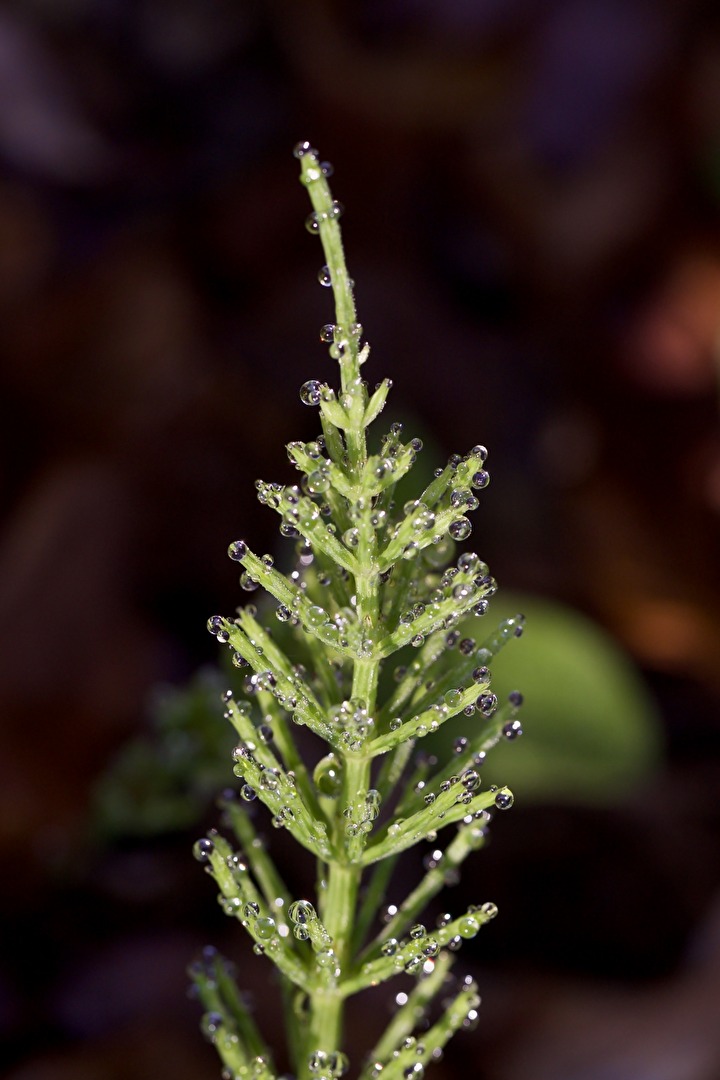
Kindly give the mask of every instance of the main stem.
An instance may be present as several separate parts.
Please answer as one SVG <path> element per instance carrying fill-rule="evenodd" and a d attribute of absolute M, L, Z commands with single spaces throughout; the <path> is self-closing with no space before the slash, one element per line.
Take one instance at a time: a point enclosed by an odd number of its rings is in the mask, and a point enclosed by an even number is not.
<path fill-rule="evenodd" d="M 341 1047 L 344 999 L 342 979 L 352 964 L 353 930 L 363 867 L 344 858 L 340 849 L 335 859 L 328 864 L 327 881 L 321 904 L 325 925 L 334 942 L 334 948 L 342 973 L 339 985 L 318 988 L 310 995 L 310 1046 L 330 1052 Z M 356 391 L 360 388 L 359 357 L 359 336 L 356 330 L 356 312 L 351 280 L 347 270 L 335 203 L 316 155 L 311 152 L 301 158 L 301 179 L 307 187 L 316 217 L 335 302 L 336 340 L 343 342 L 340 362 L 341 392 Z M 363 502 L 363 483 L 367 452 L 364 424 L 360 423 L 345 430 L 346 470 L 354 482 L 354 490 L 349 501 L 359 507 L 362 516 L 356 553 L 359 569 L 356 579 L 356 608 L 358 623 L 364 633 L 375 636 L 379 608 L 379 576 L 377 571 L 375 534 L 367 519 L 367 508 Z M 370 775 L 370 758 L 356 751 L 343 754 L 343 793 L 337 804 L 337 815 L 356 799 L 359 792 L 368 790 Z M 363 701 L 370 717 L 375 713 L 380 661 L 357 659 L 353 668 L 352 697 Z M 344 834 L 341 821 L 334 832 L 340 848 Z"/>

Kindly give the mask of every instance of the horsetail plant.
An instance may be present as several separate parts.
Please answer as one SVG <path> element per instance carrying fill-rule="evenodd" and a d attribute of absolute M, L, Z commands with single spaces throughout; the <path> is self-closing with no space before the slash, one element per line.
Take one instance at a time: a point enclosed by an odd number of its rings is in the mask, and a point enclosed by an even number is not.
<path fill-rule="evenodd" d="M 306 228 L 321 239 L 325 260 L 318 279 L 333 290 L 335 317 L 319 334 L 339 366 L 340 391 L 319 380 L 306 381 L 299 392 L 303 404 L 318 408 L 322 434 L 313 443 L 291 442 L 286 450 L 302 477 L 299 486 L 257 481 L 258 499 L 280 515 L 280 532 L 297 546 L 297 567 L 286 575 L 275 568 L 271 555 L 256 555 L 245 540 L 233 541 L 227 554 L 242 567 L 240 585 L 250 591 L 261 588 L 276 602 L 274 635 L 254 605 L 239 607 L 237 617 L 213 616 L 207 629 L 232 651 L 232 662 L 245 673 L 243 698 L 225 693 L 226 715 L 240 738 L 233 754 L 240 792 L 229 790 L 220 798 L 231 841 L 214 830 L 195 844 L 194 854 L 215 880 L 223 909 L 243 924 L 255 946 L 277 966 L 283 990 L 287 1051 L 298 1080 L 329 1080 L 345 1075 L 350 1064 L 343 1048 L 343 1013 L 350 996 L 404 973 L 415 984 L 396 998 L 398 1009 L 359 1069 L 360 1080 L 419 1080 L 455 1031 L 474 1022 L 479 1000 L 475 981 L 450 977 L 453 953 L 497 913 L 491 901 L 440 917 L 432 929 L 417 920 L 470 853 L 483 845 L 493 808 L 507 809 L 514 799 L 508 788 L 482 790 L 478 768 L 495 742 L 520 733 L 517 692 L 499 707 L 488 664 L 505 643 L 522 632 L 522 615 L 504 621 L 480 642 L 461 634 L 463 616 L 484 618 L 497 585 L 476 553 L 464 552 L 453 562 L 456 542 L 469 537 L 476 493 L 489 483 L 484 446 L 450 458 L 416 499 L 397 507 L 393 493 L 423 447 L 419 439 L 402 440 L 402 426 L 394 422 L 375 453 L 369 452 L 366 433 L 385 405 L 391 382 L 385 378 L 371 394 L 359 371 L 368 358 L 345 260 L 338 219 L 343 211 L 327 185 L 331 168 L 306 141 L 294 150 L 313 207 Z M 210 947 L 189 971 L 204 1011 L 203 1028 L 222 1058 L 226 1080 L 275 1080 L 273 1055 L 250 1015 L 226 960 Z M 286 829 L 317 862 L 317 898 L 293 897 L 256 832 L 246 805 L 257 798 L 266 806 L 275 827 Z M 400 853 L 448 828 L 453 830 L 448 845 L 425 860 L 426 871 L 401 904 L 387 909 L 379 931 L 375 922 Z M 456 740 L 453 761 L 413 755 L 417 742 L 460 713 L 468 718 L 472 734 Z M 293 736 L 294 724 L 313 734 Z"/>

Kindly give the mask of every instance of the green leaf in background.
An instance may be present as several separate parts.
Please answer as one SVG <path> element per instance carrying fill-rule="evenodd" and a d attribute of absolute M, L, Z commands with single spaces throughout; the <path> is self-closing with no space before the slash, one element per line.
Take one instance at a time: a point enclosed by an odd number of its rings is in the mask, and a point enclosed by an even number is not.
<path fill-rule="evenodd" d="M 489 619 L 505 618 L 522 611 L 527 617 L 525 633 L 517 646 L 496 656 L 492 664 L 493 688 L 501 703 L 512 690 L 521 689 L 524 701 L 520 714 L 524 736 L 496 747 L 483 767 L 483 783 L 508 784 L 526 800 L 596 803 L 616 800 L 658 768 L 663 750 L 660 718 L 640 674 L 623 650 L 596 624 L 573 609 L 538 597 L 504 592 L 491 600 Z M 453 741 L 479 719 L 462 717 L 445 726 L 433 741 L 434 752 L 446 755 Z M 459 627 L 464 633 L 482 640 L 477 618 Z"/>
<path fill-rule="evenodd" d="M 157 688 L 149 705 L 151 728 L 123 745 L 95 788 L 95 825 L 100 834 L 106 836 L 149 836 L 183 829 L 200 821 L 219 789 L 227 784 L 229 759 L 234 741 L 232 731 L 221 717 L 221 692 L 238 680 L 237 672 L 234 679 L 218 667 L 206 667 L 198 671 L 189 683 L 181 687 L 165 686 Z"/>

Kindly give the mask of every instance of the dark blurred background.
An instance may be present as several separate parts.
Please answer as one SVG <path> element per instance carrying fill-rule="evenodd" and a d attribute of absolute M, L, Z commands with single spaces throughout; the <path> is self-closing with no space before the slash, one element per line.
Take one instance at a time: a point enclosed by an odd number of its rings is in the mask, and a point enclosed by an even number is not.
<path fill-rule="evenodd" d="M 0 364 L 2 425 L 0 848 L 4 897 L 0 1019 L 12 1080 L 207 1079 L 220 1070 L 196 1029 L 197 1007 L 184 999 L 184 964 L 209 939 L 243 955 L 241 981 L 256 988 L 260 1024 L 277 1023 L 265 967 L 251 963 L 189 851 L 204 822 L 151 837 L 104 836 L 96 825 L 95 791 L 121 746 L 147 727 L 157 684 L 183 684 L 217 653 L 204 619 L 241 601 L 226 543 L 245 534 L 257 550 L 276 550 L 276 521 L 254 501 L 254 478 L 290 480 L 284 442 L 314 435 L 315 414 L 299 405 L 297 389 L 307 378 L 334 378 L 316 329 L 329 318 L 328 294 L 316 284 L 321 250 L 302 226 L 308 208 L 290 149 L 306 137 L 332 162 L 360 315 L 373 349 L 366 376 L 396 380 L 388 419 L 402 417 L 439 457 L 486 442 L 495 479 L 478 512 L 477 547 L 504 587 L 565 603 L 596 622 L 632 660 L 656 714 L 663 759 L 644 780 L 602 805 L 548 796 L 512 810 L 452 903 L 495 898 L 503 914 L 458 961 L 477 974 L 485 1000 L 477 1032 L 459 1039 L 436 1075 L 521 1080 L 719 1080 L 720 978 L 720 433 L 720 12 L 710 0 L 303 0 L 6 0 L 0 11 Z"/>

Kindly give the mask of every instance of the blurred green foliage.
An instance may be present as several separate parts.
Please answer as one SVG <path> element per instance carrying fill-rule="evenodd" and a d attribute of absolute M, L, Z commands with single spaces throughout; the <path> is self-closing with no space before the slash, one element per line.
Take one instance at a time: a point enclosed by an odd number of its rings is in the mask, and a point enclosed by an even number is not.
<path fill-rule="evenodd" d="M 164 686 L 158 688 L 149 703 L 150 729 L 124 745 L 97 784 L 95 793 L 96 825 L 104 836 L 147 836 L 187 828 L 201 820 L 213 799 L 230 780 L 230 753 L 236 740 L 232 727 L 222 717 L 221 694 L 238 679 L 218 667 L 203 667 L 184 687 Z"/>
<path fill-rule="evenodd" d="M 492 600 L 488 618 L 503 618 L 523 611 L 527 619 L 522 640 L 511 650 L 503 650 L 492 662 L 493 688 L 501 702 L 511 690 L 520 690 L 525 698 L 521 712 L 523 737 L 495 748 L 482 769 L 485 783 L 508 784 L 525 801 L 592 803 L 615 801 L 658 768 L 662 753 L 661 725 L 657 710 L 637 668 L 619 646 L 596 624 L 573 609 L 546 599 L 502 591 Z M 445 756 L 451 754 L 453 741 L 479 719 L 460 717 L 446 724 L 433 739 L 433 752 Z M 464 633 L 482 640 L 478 620 L 468 620 L 460 627 Z"/>

